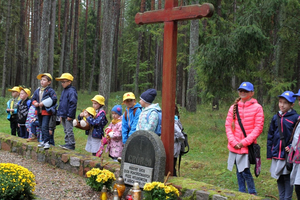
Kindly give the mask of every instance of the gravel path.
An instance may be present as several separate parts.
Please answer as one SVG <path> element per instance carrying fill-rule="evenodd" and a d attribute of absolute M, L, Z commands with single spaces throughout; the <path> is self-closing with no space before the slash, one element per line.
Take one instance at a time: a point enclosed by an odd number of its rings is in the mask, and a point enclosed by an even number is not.
<path fill-rule="evenodd" d="M 37 162 L 33 160 L 29 159 L 28 160 L 19 155 L 12 153 L 6 151 L 0 150 L 0 163 L 12 163 L 20 165 L 28 169 L 34 173 L 37 183 L 35 193 L 40 199 L 45 200 L 50 200 L 55 199 L 63 200 L 78 199 L 82 200 L 86 199 L 93 200 L 99 199 L 99 193 L 92 190 L 86 183 L 84 178 L 61 169 L 55 167 L 48 164 Z"/>

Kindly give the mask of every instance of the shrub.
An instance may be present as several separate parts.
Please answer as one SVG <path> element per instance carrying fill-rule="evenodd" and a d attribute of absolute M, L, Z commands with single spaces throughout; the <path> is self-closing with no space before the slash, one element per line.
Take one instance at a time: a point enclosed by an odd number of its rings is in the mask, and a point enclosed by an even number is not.
<path fill-rule="evenodd" d="M 105 169 L 101 170 L 98 168 L 93 168 L 86 173 L 87 179 L 87 185 L 89 185 L 93 190 L 97 191 L 101 191 L 103 186 L 104 184 L 108 190 L 111 190 L 113 181 L 115 181 L 115 175 L 111 172 L 110 171 Z"/>
<path fill-rule="evenodd" d="M 170 185 L 166 185 L 160 182 L 153 182 L 151 183 L 146 183 L 144 187 L 145 196 L 145 200 L 157 200 L 164 199 L 173 200 L 177 200 L 179 195 L 179 192 L 174 186 Z"/>
<path fill-rule="evenodd" d="M 32 193 L 34 192 L 36 183 L 35 182 L 35 177 L 33 173 L 26 168 L 23 167 L 16 164 L 8 163 L 0 163 L 0 199 L 7 200 L 24 200 L 22 199 L 27 200 L 34 199 L 35 197 L 36 196 Z"/>

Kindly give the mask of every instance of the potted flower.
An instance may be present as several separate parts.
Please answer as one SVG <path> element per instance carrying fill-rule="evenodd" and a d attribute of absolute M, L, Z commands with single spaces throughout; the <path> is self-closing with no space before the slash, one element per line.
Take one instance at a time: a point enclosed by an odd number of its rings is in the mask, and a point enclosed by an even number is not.
<path fill-rule="evenodd" d="M 86 173 L 87 179 L 87 185 L 89 185 L 93 190 L 97 191 L 101 191 L 104 184 L 106 186 L 107 190 L 111 190 L 113 182 L 116 180 L 114 174 L 108 170 L 104 169 L 102 170 L 98 168 L 93 168 Z"/>
<path fill-rule="evenodd" d="M 21 199 L 19 200 L 26 199 L 24 200 L 30 199 L 34 199 L 35 197 L 36 196 L 32 193 L 34 192 L 36 183 L 35 182 L 35 177 L 33 173 L 26 168 L 23 167 L 16 164 L 8 163 L 0 163 L 0 199 Z"/>
<path fill-rule="evenodd" d="M 151 183 L 146 183 L 144 186 L 144 194 L 145 200 L 159 200 L 164 199 L 173 200 L 177 200 L 178 196 L 179 196 L 179 192 L 174 186 L 170 185 L 165 185 L 164 183 L 158 182 L 153 182 Z"/>

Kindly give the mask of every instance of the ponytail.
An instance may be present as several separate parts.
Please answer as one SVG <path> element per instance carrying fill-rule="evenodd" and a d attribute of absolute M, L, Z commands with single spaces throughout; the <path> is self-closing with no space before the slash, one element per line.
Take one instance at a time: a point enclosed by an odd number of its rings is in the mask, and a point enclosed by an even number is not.
<path fill-rule="evenodd" d="M 236 118 L 236 109 L 238 105 L 238 102 L 242 99 L 240 97 L 236 99 L 233 106 L 233 120 L 231 126 L 233 131 L 235 128 L 235 122 L 234 122 Z"/>

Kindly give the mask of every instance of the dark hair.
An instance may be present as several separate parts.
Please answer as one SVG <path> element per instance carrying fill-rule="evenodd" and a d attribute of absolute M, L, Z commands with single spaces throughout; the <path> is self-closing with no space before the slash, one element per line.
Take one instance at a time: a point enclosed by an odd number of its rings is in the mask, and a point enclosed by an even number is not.
<path fill-rule="evenodd" d="M 48 82 L 51 81 L 52 81 L 52 79 L 46 75 L 41 76 L 47 78 Z"/>
<path fill-rule="evenodd" d="M 180 118 L 178 106 L 175 104 L 175 115 L 179 117 L 177 118 Z"/>
<path fill-rule="evenodd" d="M 231 125 L 233 131 L 235 128 L 235 124 L 234 120 L 236 119 L 236 109 L 238 105 L 238 102 L 242 99 L 240 97 L 236 99 L 234 103 L 233 110 L 233 121 Z"/>

